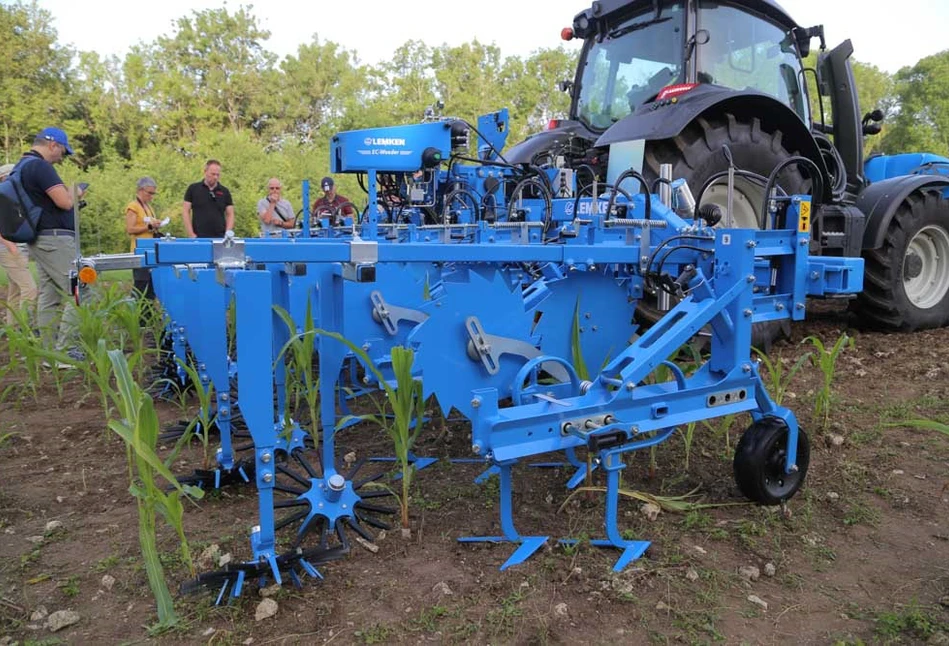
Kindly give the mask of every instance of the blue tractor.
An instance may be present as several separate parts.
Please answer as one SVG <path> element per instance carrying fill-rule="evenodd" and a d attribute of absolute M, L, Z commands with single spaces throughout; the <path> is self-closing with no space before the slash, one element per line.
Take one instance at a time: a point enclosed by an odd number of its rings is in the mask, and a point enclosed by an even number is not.
<path fill-rule="evenodd" d="M 561 83 L 571 97 L 569 120 L 555 121 L 505 154 L 514 163 L 572 168 L 588 192 L 597 192 L 631 166 L 661 186 L 664 178 L 685 178 L 701 207 L 715 205 L 731 216 L 733 226 L 769 228 L 772 190 L 792 194 L 810 192 L 814 195 L 812 255 L 865 257 L 865 290 L 850 303 L 862 322 L 885 329 L 908 330 L 949 325 L 949 159 L 924 152 L 864 158 L 863 137 L 880 133 L 883 113 L 875 109 L 861 116 L 850 59 L 853 49 L 849 40 L 827 51 L 822 26 L 802 28 L 773 0 L 599 0 L 575 17 L 562 38 L 584 40 L 574 80 Z M 808 73 L 817 77 L 819 114 L 812 113 L 806 80 Z M 821 43 L 816 69 L 805 68 L 804 61 L 815 38 Z M 779 329 L 756 331 L 773 338 Z"/>

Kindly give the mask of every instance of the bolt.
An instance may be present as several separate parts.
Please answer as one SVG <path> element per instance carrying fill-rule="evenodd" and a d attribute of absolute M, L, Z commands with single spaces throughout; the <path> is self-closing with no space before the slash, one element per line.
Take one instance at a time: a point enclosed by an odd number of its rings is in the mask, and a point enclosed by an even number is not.
<path fill-rule="evenodd" d="M 628 381 L 625 385 L 627 391 L 633 391 L 635 387 L 635 385 L 632 381 Z"/>
<path fill-rule="evenodd" d="M 746 282 L 750 283 L 754 283 L 756 280 L 756 279 L 754 275 L 748 275 L 746 278 Z"/>
<path fill-rule="evenodd" d="M 584 314 L 584 318 L 589 319 L 591 318 L 591 312 L 590 314 L 589 312 Z"/>
<path fill-rule="evenodd" d="M 595 326 L 592 326 L 591 330 L 595 332 L 596 331 L 598 330 L 598 326 L 594 325 Z"/>
<path fill-rule="evenodd" d="M 746 363 L 742 365 L 742 371 L 746 373 L 750 373 L 752 370 L 751 364 Z"/>
<path fill-rule="evenodd" d="M 744 309 L 743 311 L 743 315 L 746 317 L 751 317 L 753 313 L 754 312 L 750 309 Z"/>
<path fill-rule="evenodd" d="M 746 243 L 746 247 L 749 248 L 754 248 L 757 246 L 757 242 L 753 240 L 748 240 Z"/>
<path fill-rule="evenodd" d="M 342 491 L 345 487 L 345 480 L 343 476 L 337 473 L 338 474 L 334 474 L 329 478 L 327 483 L 330 489 L 334 491 Z"/>
<path fill-rule="evenodd" d="M 800 310 L 801 310 L 805 309 L 805 304 L 800 302 L 797 302 L 795 305 L 795 309 Z"/>
<path fill-rule="evenodd" d="M 323 502 L 319 502 L 318 505 L 319 508 L 323 508 L 324 507 L 324 503 Z"/>
<path fill-rule="evenodd" d="M 782 311 L 786 308 L 785 307 L 782 303 L 776 303 L 775 306 L 776 310 L 778 311 Z"/>
<path fill-rule="evenodd" d="M 270 462 L 272 458 L 272 454 L 268 452 L 266 452 L 261 455 L 261 461 L 266 464 Z"/>
<path fill-rule="evenodd" d="M 273 481 L 273 474 L 268 472 L 263 474 L 262 479 L 265 483 L 269 483 Z"/>
<path fill-rule="evenodd" d="M 345 509 L 347 509 L 347 505 L 346 504 L 342 504 L 342 508 Z"/>
<path fill-rule="evenodd" d="M 811 280 L 817 280 L 821 277 L 820 276 L 819 272 L 815 271 L 812 271 L 809 276 Z"/>
<path fill-rule="evenodd" d="M 476 409 L 480 407 L 481 403 L 481 399 L 479 398 L 473 398 L 470 403 L 472 408 Z"/>
<path fill-rule="evenodd" d="M 479 455 L 482 451 L 482 445 L 478 442 L 472 444 L 472 452 L 477 455 Z"/>
<path fill-rule="evenodd" d="M 364 376 L 362 380 L 362 383 L 365 385 L 369 385 L 371 382 L 370 378 L 368 376 Z"/>
<path fill-rule="evenodd" d="M 229 394 L 227 393 L 222 393 L 220 396 L 221 400 L 224 401 L 228 401 L 229 399 Z"/>
<path fill-rule="evenodd" d="M 797 464 L 793 464 L 792 466 L 791 464 L 790 472 L 793 473 L 797 473 L 799 470 L 799 468 Z"/>
<path fill-rule="evenodd" d="M 229 414 L 229 407 L 225 406 L 221 406 L 219 409 L 219 414 L 221 415 L 225 415 L 225 416 Z"/>
<path fill-rule="evenodd" d="M 364 352 L 368 352 L 371 347 L 372 346 L 368 343 L 364 343 L 362 347 L 362 349 Z"/>

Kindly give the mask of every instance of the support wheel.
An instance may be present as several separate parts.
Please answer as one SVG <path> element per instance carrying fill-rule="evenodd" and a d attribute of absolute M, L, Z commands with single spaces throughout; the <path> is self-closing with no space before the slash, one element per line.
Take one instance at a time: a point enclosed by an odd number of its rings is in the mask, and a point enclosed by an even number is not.
<path fill-rule="evenodd" d="M 949 201 L 942 197 L 938 190 L 929 189 L 911 194 L 900 206 L 889 225 L 882 247 L 864 253 L 866 268 L 864 290 L 857 298 L 852 307 L 861 319 L 883 328 L 907 331 L 923 328 L 939 327 L 949 323 Z"/>
<path fill-rule="evenodd" d="M 773 417 L 767 417 L 753 423 L 746 431 L 737 445 L 733 465 L 736 482 L 742 494 L 750 500 L 761 505 L 777 505 L 791 498 L 803 484 L 809 465 L 809 441 L 807 435 L 799 428 L 796 461 L 799 470 L 790 474 L 785 472 L 789 430 L 784 421 Z"/>

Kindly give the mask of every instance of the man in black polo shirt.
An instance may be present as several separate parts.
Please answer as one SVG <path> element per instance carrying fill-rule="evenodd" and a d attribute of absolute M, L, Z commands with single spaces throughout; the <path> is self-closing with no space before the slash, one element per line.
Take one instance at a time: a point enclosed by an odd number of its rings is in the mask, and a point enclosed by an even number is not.
<path fill-rule="evenodd" d="M 226 231 L 233 231 L 235 215 L 232 198 L 228 189 L 219 182 L 221 165 L 219 161 L 212 159 L 205 164 L 203 180 L 190 185 L 187 189 L 184 198 L 182 215 L 187 235 L 192 238 L 221 238 L 225 236 Z"/>
<path fill-rule="evenodd" d="M 70 292 L 70 275 L 76 256 L 73 195 L 66 187 L 53 166 L 72 153 L 66 133 L 58 128 L 49 127 L 36 136 L 31 150 L 24 154 L 17 165 L 21 170 L 22 185 L 34 203 L 42 208 L 42 215 L 39 221 L 36 239 L 29 244 L 31 258 L 35 260 L 39 286 L 37 322 L 48 348 L 55 337 L 55 349 L 64 350 L 68 339 L 75 330 L 76 310 L 65 298 Z M 80 351 L 74 349 L 68 352 L 76 362 L 84 359 Z"/>

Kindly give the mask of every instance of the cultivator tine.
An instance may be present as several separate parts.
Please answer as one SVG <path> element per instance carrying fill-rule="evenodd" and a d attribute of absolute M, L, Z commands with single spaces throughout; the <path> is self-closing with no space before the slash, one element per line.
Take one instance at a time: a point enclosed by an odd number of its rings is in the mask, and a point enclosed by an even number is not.
<path fill-rule="evenodd" d="M 311 531 L 313 525 L 325 519 L 317 515 L 313 515 L 306 519 L 299 529 L 292 545 L 292 549 L 299 549 L 303 540 Z M 321 546 L 325 548 L 327 547 L 322 541 L 323 534 L 321 534 Z M 306 513 L 310 513 L 308 509 Z"/>
<path fill-rule="evenodd" d="M 385 489 L 379 489 L 359 493 L 360 498 L 364 500 L 368 499 L 384 497 L 391 497 L 395 495 L 392 492 Z"/>
<path fill-rule="evenodd" d="M 348 525 L 358 534 L 365 540 L 371 542 L 375 542 L 375 537 L 363 528 L 360 526 L 359 522 L 349 522 Z"/>
<path fill-rule="evenodd" d="M 303 496 L 305 492 L 299 489 L 278 483 L 273 486 L 274 490 L 294 495 L 295 496 Z"/>
<path fill-rule="evenodd" d="M 215 601 L 215 606 L 220 605 L 229 586 L 231 580 L 226 579 L 222 585 L 220 590 Z"/>
<path fill-rule="evenodd" d="M 372 517 L 361 513 L 357 511 L 355 514 L 356 519 L 359 521 L 375 528 L 388 531 L 392 529 L 392 526 Z"/>
<path fill-rule="evenodd" d="M 365 511 L 387 515 L 392 515 L 396 514 L 398 510 L 393 508 L 373 505 L 360 502 L 356 504 L 356 508 Z"/>
<path fill-rule="evenodd" d="M 307 473 L 310 478 L 319 478 L 319 473 L 310 463 L 305 457 L 302 451 L 296 448 L 291 454 L 293 457 Z"/>
<path fill-rule="evenodd" d="M 340 542 L 341 546 L 346 549 L 350 549 L 348 538 L 345 531 L 344 524 L 345 520 L 342 519 L 336 523 L 335 530 L 337 537 Z M 350 526 L 354 526 L 352 523 Z"/>
<path fill-rule="evenodd" d="M 276 501 L 274 504 L 274 508 L 286 508 L 298 506 L 309 506 L 310 504 L 308 501 L 299 499 L 294 499 L 290 500 Z"/>
<path fill-rule="evenodd" d="M 367 477 L 359 481 L 353 483 L 353 489 L 358 490 L 366 485 L 371 483 L 376 482 L 384 477 L 386 473 L 379 473 L 372 476 Z"/>
<path fill-rule="evenodd" d="M 287 476 L 305 488 L 308 488 L 312 485 L 310 480 L 299 475 L 285 466 L 277 463 L 276 468 L 278 472 Z"/>
<path fill-rule="evenodd" d="M 368 462 L 368 458 L 362 457 L 355 461 L 349 470 L 344 476 L 346 480 L 353 481 L 356 475 L 361 468 Z M 358 488 L 355 484 L 353 488 Z"/>
<path fill-rule="evenodd" d="M 309 508 L 298 511 L 276 522 L 274 526 L 275 531 L 281 529 L 294 522 L 304 519 L 310 512 Z M 301 527 L 301 531 L 305 530 L 305 525 Z"/>

